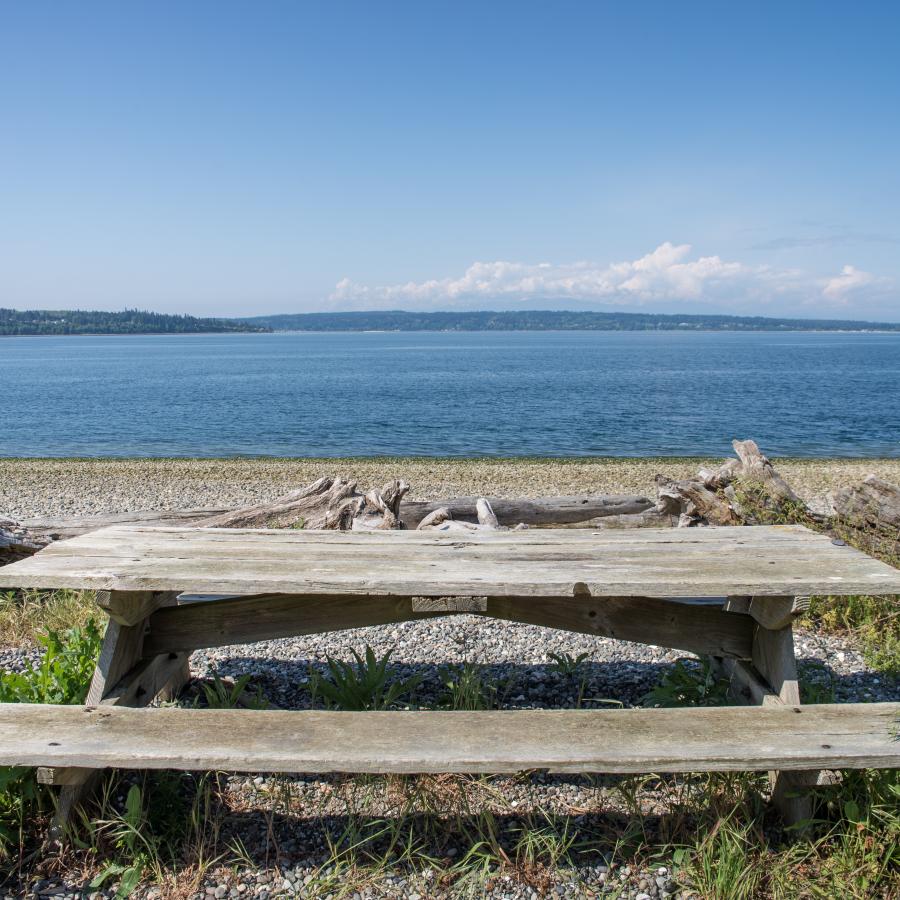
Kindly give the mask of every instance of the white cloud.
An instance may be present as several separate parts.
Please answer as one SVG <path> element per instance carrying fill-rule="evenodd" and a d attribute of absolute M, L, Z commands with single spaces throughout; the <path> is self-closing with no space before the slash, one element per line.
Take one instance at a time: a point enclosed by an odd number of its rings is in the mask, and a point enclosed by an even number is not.
<path fill-rule="evenodd" d="M 796 270 L 747 265 L 715 256 L 692 257 L 691 245 L 666 242 L 636 260 L 604 264 L 589 262 L 564 263 L 474 262 L 461 276 L 372 287 L 343 278 L 336 286 L 330 299 L 337 308 L 425 308 L 472 307 L 490 303 L 507 308 L 543 301 L 576 302 L 580 305 L 633 306 L 697 302 L 739 307 L 789 298 L 801 302 L 812 300 L 845 303 L 849 294 L 861 288 L 882 284 L 886 281 L 847 265 L 835 278 L 817 279 Z"/>
<path fill-rule="evenodd" d="M 839 275 L 824 280 L 823 296 L 839 302 L 847 302 L 848 295 L 864 287 L 885 282 L 872 274 L 858 269 L 851 265 L 845 265 Z"/>

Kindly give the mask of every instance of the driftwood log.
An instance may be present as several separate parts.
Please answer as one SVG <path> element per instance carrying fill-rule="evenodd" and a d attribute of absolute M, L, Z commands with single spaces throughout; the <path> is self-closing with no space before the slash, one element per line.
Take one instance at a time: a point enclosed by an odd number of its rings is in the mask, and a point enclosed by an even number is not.
<path fill-rule="evenodd" d="M 396 528 L 469 531 L 481 528 L 553 527 L 630 528 L 669 525 L 737 525 L 758 523 L 752 510 L 741 507 L 739 493 L 752 495 L 754 504 L 782 511 L 791 505 L 812 520 L 825 523 L 829 517 L 806 506 L 751 439 L 732 441 L 736 456 L 713 470 L 701 470 L 692 478 L 677 480 L 658 474 L 656 502 L 639 495 L 586 494 L 578 496 L 525 498 L 465 497 L 433 501 L 404 501 L 410 486 L 400 478 L 387 483 L 380 490 L 360 491 L 355 480 L 327 476 L 267 503 L 249 505 L 235 510 L 173 510 L 143 511 L 61 519 L 45 517 L 16 522 L 0 517 L 0 565 L 31 555 L 52 540 L 68 538 L 114 524 L 234 528 L 253 527 L 354 530 Z M 890 530 L 900 528 L 900 488 L 871 475 L 862 484 L 838 490 L 832 498 L 832 513 L 851 524 Z"/>
<path fill-rule="evenodd" d="M 479 504 L 487 504 L 500 526 L 513 527 L 520 524 L 531 526 L 566 525 L 606 516 L 637 515 L 653 509 L 653 501 L 637 495 L 597 495 L 511 499 L 466 497 L 435 501 L 412 501 L 400 503 L 410 487 L 405 481 L 397 480 L 388 483 L 379 491 L 360 492 L 355 481 L 326 477 L 270 503 L 252 506 L 198 520 L 195 524 L 202 527 L 301 527 L 305 529 L 398 528 L 418 529 L 426 520 L 428 528 L 437 524 L 436 520 L 485 525 L 484 516 L 479 514 Z"/>
<path fill-rule="evenodd" d="M 401 529 L 406 527 L 400 520 L 400 505 L 403 498 L 410 488 L 409 484 L 403 480 L 395 480 L 386 484 L 380 491 L 372 490 L 365 494 L 365 505 L 362 510 L 369 510 L 370 514 L 364 517 L 358 517 L 353 520 L 352 527 L 356 529 L 362 528 L 385 529 Z"/>
<path fill-rule="evenodd" d="M 283 496 L 270 503 L 255 505 L 199 519 L 192 524 L 200 527 L 235 528 L 243 527 L 298 528 L 309 530 L 399 529 L 406 527 L 401 521 L 399 512 L 401 501 L 410 488 L 406 481 L 398 479 L 387 483 L 380 490 L 372 489 L 364 494 L 357 489 L 357 482 L 337 477 L 324 477 L 300 489 Z"/>
<path fill-rule="evenodd" d="M 656 475 L 657 493 L 657 511 L 672 516 L 679 526 L 753 524 L 752 514 L 741 507 L 736 488 L 752 493 L 755 501 L 771 509 L 784 508 L 787 503 L 801 506 L 811 518 L 822 519 L 819 515 L 807 509 L 799 497 L 776 471 L 753 440 L 733 440 L 733 446 L 738 459 L 728 459 L 715 471 L 701 470 L 690 479 L 674 480 L 663 475 Z"/>
<path fill-rule="evenodd" d="M 477 507 L 479 499 L 487 500 L 497 518 L 498 524 L 513 527 L 521 523 L 531 526 L 560 526 L 586 522 L 596 518 L 627 515 L 639 515 L 654 508 L 653 500 L 637 495 L 611 495 L 597 494 L 580 496 L 524 498 L 511 499 L 492 497 L 483 498 L 463 497 L 450 500 L 426 501 L 409 501 L 405 503 L 401 512 L 401 518 L 408 528 L 417 528 L 424 519 L 436 511 L 447 509 L 454 521 L 479 522 Z"/>
<path fill-rule="evenodd" d="M 234 510 L 210 509 L 141 511 L 70 517 L 38 517 L 27 519 L 24 523 L 32 533 L 50 540 L 70 538 L 111 525 L 131 525 L 197 527 L 298 527 L 302 519 L 305 529 L 324 528 L 326 519 L 334 522 L 333 512 L 347 500 L 359 500 L 355 482 L 346 482 L 339 479 L 321 479 L 313 484 L 268 503 L 249 506 Z M 654 501 L 640 495 L 586 495 L 571 497 L 547 497 L 512 499 L 466 497 L 433 501 L 404 501 L 400 507 L 400 520 L 406 528 L 416 529 L 425 518 L 445 508 L 456 521 L 478 523 L 477 499 L 486 499 L 491 505 L 500 525 L 513 526 L 523 523 L 530 526 L 577 527 L 636 527 L 669 524 L 668 519 L 656 512 Z M 368 507 L 360 511 L 359 518 L 364 519 L 377 515 L 378 511 Z"/>
<path fill-rule="evenodd" d="M 501 526 L 490 501 L 485 498 L 479 498 L 476 503 L 477 524 L 462 520 L 456 520 L 448 507 L 444 506 L 432 511 L 419 522 L 416 530 L 451 531 L 508 530 L 508 526 Z M 526 523 L 520 523 L 515 526 L 516 530 L 525 529 L 529 527 Z"/>
<path fill-rule="evenodd" d="M 0 565 L 4 565 L 26 558 L 44 547 L 50 542 L 50 538 L 36 534 L 16 521 L 0 517 Z"/>
<path fill-rule="evenodd" d="M 657 475 L 657 511 L 677 519 L 677 524 L 682 527 L 701 524 L 724 525 L 740 525 L 740 516 L 728 498 L 707 485 L 701 476 L 689 479 L 675 480 L 663 475 Z"/>
<path fill-rule="evenodd" d="M 836 514 L 855 527 L 872 528 L 883 530 L 900 529 L 900 486 L 889 483 L 871 474 L 859 485 L 840 489 L 833 494 L 832 503 Z"/>
<path fill-rule="evenodd" d="M 105 527 L 117 525 L 143 525 L 151 527 L 195 527 L 202 521 L 231 512 L 229 509 L 204 509 L 172 510 L 146 510 L 65 517 L 45 516 L 24 519 L 20 524 L 33 534 L 48 541 L 66 539 L 88 533 Z"/>
<path fill-rule="evenodd" d="M 22 523 L 36 539 L 45 542 L 73 537 L 111 525 L 131 525 L 197 527 L 260 527 L 322 529 L 395 527 L 398 519 L 402 528 L 417 529 L 425 520 L 431 526 L 441 519 L 476 525 L 482 523 L 478 511 L 479 500 L 489 505 L 499 527 L 534 526 L 571 527 L 641 527 L 670 524 L 667 516 L 657 513 L 654 501 L 639 495 L 586 494 L 581 496 L 522 498 L 513 499 L 465 497 L 433 501 L 404 501 L 409 486 L 402 480 L 391 481 L 379 491 L 363 493 L 357 488 L 357 482 L 337 477 L 325 477 L 267 503 L 255 504 L 231 510 L 212 509 L 140 511 L 64 518 L 54 517 L 31 518 Z"/>
<path fill-rule="evenodd" d="M 365 502 L 365 496 L 357 490 L 357 482 L 335 477 L 323 477 L 302 488 L 284 495 L 269 503 L 253 505 L 198 520 L 194 523 L 197 527 L 248 528 L 270 527 L 274 528 L 297 527 L 314 530 L 349 527 L 348 522 L 360 512 Z"/>

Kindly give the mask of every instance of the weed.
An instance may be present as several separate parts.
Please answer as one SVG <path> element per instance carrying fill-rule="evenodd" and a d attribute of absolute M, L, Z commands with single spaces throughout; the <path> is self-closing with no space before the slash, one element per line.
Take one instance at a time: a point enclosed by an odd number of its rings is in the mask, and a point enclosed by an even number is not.
<path fill-rule="evenodd" d="M 0 702 L 14 702 L 64 704 L 77 703 L 84 700 L 94 669 L 102 637 L 99 627 L 92 618 L 82 627 L 71 628 L 61 634 L 53 630 L 37 637 L 44 650 L 37 668 L 29 662 L 22 672 L 4 672 L 0 677 Z"/>
<path fill-rule="evenodd" d="M 761 838 L 755 832 L 750 824 L 740 824 L 730 817 L 719 822 L 694 848 L 683 874 L 688 882 L 701 896 L 710 900 L 749 900 L 757 895 L 763 871 L 758 861 L 762 844 Z"/>
<path fill-rule="evenodd" d="M 148 862 L 156 856 L 156 844 L 145 835 L 141 789 L 136 785 L 132 785 L 128 792 L 124 811 L 112 819 L 98 821 L 95 828 L 108 830 L 116 847 L 126 857 L 127 862 L 114 861 L 107 864 L 99 874 L 91 881 L 90 887 L 97 889 L 111 878 L 119 878 L 119 883 L 116 892 L 116 897 L 126 897 L 132 893 L 141 880 Z"/>
<path fill-rule="evenodd" d="M 876 896 L 900 896 L 900 773 L 896 770 L 865 770 L 844 772 L 840 783 L 826 791 L 822 806 L 826 817 L 820 824 L 826 831 L 818 844 L 821 856 L 817 881 L 821 889 L 820 896 L 843 896 L 857 898 Z"/>
<path fill-rule="evenodd" d="M 557 827 L 545 814 L 546 825 L 535 827 L 529 823 L 524 823 L 516 829 L 518 836 L 514 849 L 516 863 L 528 872 L 532 872 L 540 866 L 553 869 L 568 862 L 571 849 L 575 840 L 575 836 L 571 829 L 571 818 L 564 817 L 561 827 Z"/>
<path fill-rule="evenodd" d="M 578 686 L 576 708 L 581 708 L 583 703 L 587 684 L 587 676 L 584 671 L 584 662 L 591 656 L 587 651 L 574 656 L 566 652 L 559 654 L 550 651 L 548 655 L 553 661 L 553 667 L 562 677 L 574 681 L 578 675 Z"/>
<path fill-rule="evenodd" d="M 367 644 L 364 659 L 355 650 L 351 651 L 356 665 L 327 657 L 328 678 L 313 669 L 310 674 L 310 688 L 313 700 L 321 696 L 326 706 L 336 709 L 361 711 L 390 709 L 403 698 L 410 696 L 421 681 L 421 675 L 401 680 L 395 679 L 395 671 L 389 666 L 390 650 L 382 658 L 376 658 L 374 651 Z"/>
<path fill-rule="evenodd" d="M 801 703 L 808 704 L 835 703 L 835 686 L 834 677 L 828 667 L 816 660 L 804 660 L 800 666 L 799 677 L 799 684 Z"/>
<path fill-rule="evenodd" d="M 254 694 L 247 689 L 250 679 L 250 675 L 243 675 L 230 684 L 222 679 L 218 673 L 214 671 L 212 683 L 204 682 L 202 686 L 207 707 L 211 709 L 233 709 L 241 707 L 256 709 L 264 709 L 268 707 L 268 703 L 263 696 L 261 689 L 257 688 Z"/>
<path fill-rule="evenodd" d="M 568 678 L 571 678 L 580 673 L 584 662 L 589 658 L 590 654 L 586 651 L 574 656 L 566 652 L 559 654 L 552 652 L 548 652 L 548 655 L 553 662 L 552 667 L 561 675 Z"/>
<path fill-rule="evenodd" d="M 73 627 L 85 627 L 90 620 L 96 619 L 98 610 L 94 602 L 94 593 L 89 591 L 60 590 L 49 592 L 30 590 L 0 592 L 0 647 L 20 648 L 40 645 L 42 636 L 50 632 L 62 632 Z"/>
<path fill-rule="evenodd" d="M 32 768 L 24 767 L 0 767 L 0 863 L 8 858 L 12 847 L 17 846 L 21 848 L 25 842 L 26 821 L 33 819 L 43 806 L 44 794 L 37 782 Z"/>
<path fill-rule="evenodd" d="M 643 705 L 651 707 L 713 706 L 729 705 L 728 688 L 728 681 L 717 677 L 709 660 L 705 659 L 697 661 L 680 659 L 642 699 Z M 688 669 L 688 662 L 692 664 Z"/>
<path fill-rule="evenodd" d="M 481 668 L 469 662 L 460 665 L 441 667 L 439 671 L 439 677 L 446 690 L 440 704 L 452 710 L 484 710 L 497 708 L 499 689 L 495 681 L 483 679 Z"/>
<path fill-rule="evenodd" d="M 82 702 L 86 696 L 95 665 L 101 641 L 100 629 L 94 620 L 88 620 L 83 627 L 69 629 L 61 634 L 53 631 L 37 637 L 44 650 L 37 667 L 29 663 L 22 672 L 0 672 L 0 702 L 69 704 Z M 36 782 L 34 769 L 25 767 L 0 767 L 0 860 L 7 856 L 12 843 L 22 844 L 25 821 L 45 806 L 48 795 Z"/>
<path fill-rule="evenodd" d="M 213 774 L 196 777 L 186 773 L 162 771 L 145 773 L 139 782 L 129 784 L 123 804 L 118 798 L 122 783 L 121 775 L 113 775 L 107 779 L 94 810 L 80 810 L 80 828 L 71 832 L 73 843 L 87 854 L 90 868 L 99 869 L 90 886 L 97 888 L 113 881 L 117 882 L 116 897 L 127 897 L 143 879 L 149 878 L 159 884 L 175 881 L 182 887 L 199 880 L 206 868 L 221 859 L 223 853 L 219 850 L 221 817 L 214 799 L 217 776 Z M 194 879 L 186 878 L 178 869 L 194 869 Z M 239 847 L 239 838 L 231 842 Z"/>

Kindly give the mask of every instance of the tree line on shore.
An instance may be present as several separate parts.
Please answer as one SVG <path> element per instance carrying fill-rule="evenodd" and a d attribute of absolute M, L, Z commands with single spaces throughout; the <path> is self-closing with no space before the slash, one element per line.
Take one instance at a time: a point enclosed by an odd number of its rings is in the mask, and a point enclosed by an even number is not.
<path fill-rule="evenodd" d="M 320 332 L 403 331 L 585 331 L 844 331 L 881 331 L 900 332 L 900 323 L 882 323 L 852 320 L 791 319 L 756 316 L 697 315 L 579 311 L 542 311 L 538 310 L 446 312 L 379 311 L 282 314 L 242 318 L 202 318 L 184 314 L 169 314 L 127 309 L 119 312 L 79 310 L 19 310 L 0 308 L 0 335 L 153 334 L 301 331 Z"/>
<path fill-rule="evenodd" d="M 201 318 L 188 315 L 165 314 L 139 310 L 125 310 L 120 312 L 73 310 L 58 311 L 48 310 L 22 311 L 0 308 L 0 335 L 26 335 L 123 334 L 169 334 L 243 332 L 268 332 L 266 327 L 231 319 Z"/>
<path fill-rule="evenodd" d="M 568 330 L 624 331 L 900 331 L 900 324 L 822 319 L 773 318 L 760 316 L 700 315 L 550 310 L 419 312 L 394 310 L 375 311 L 284 314 L 246 318 L 241 321 L 275 330 L 324 331 L 535 331 Z"/>

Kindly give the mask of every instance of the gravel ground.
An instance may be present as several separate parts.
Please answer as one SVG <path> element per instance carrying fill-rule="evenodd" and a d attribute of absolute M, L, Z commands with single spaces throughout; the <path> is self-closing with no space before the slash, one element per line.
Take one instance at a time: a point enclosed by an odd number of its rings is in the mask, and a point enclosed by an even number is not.
<path fill-rule="evenodd" d="M 368 645 L 379 655 L 392 651 L 391 659 L 401 678 L 419 674 L 425 679 L 416 699 L 423 705 L 434 704 L 441 689 L 438 674 L 439 666 L 469 662 L 483 666 L 486 675 L 507 687 L 505 707 L 519 708 L 575 706 L 578 690 L 578 681 L 557 676 L 550 654 L 588 654 L 579 672 L 586 678 L 585 705 L 613 701 L 635 706 L 672 663 L 691 654 L 652 646 L 467 615 L 460 615 L 310 636 L 282 639 L 194 652 L 191 661 L 192 674 L 205 677 L 213 670 L 231 677 L 250 674 L 261 684 L 268 699 L 285 708 L 309 707 L 308 678 L 310 666 L 323 669 L 326 656 L 352 661 L 351 650 L 361 651 Z M 836 702 L 891 701 L 900 698 L 896 682 L 868 669 L 860 653 L 844 638 L 799 630 L 795 639 L 797 657 L 811 680 L 833 689 Z"/>
<path fill-rule="evenodd" d="M 702 467 L 716 466 L 722 459 L 648 459 L 527 460 L 457 460 L 413 458 L 376 460 L 240 459 L 160 459 L 146 460 L 0 459 L 0 514 L 15 518 L 122 512 L 149 509 L 224 508 L 271 499 L 327 474 L 357 478 L 363 487 L 379 486 L 392 477 L 403 476 L 412 486 L 410 499 L 432 499 L 474 494 L 501 496 L 563 495 L 586 492 L 655 494 L 653 478 L 659 471 L 672 477 L 687 477 Z M 900 460 L 784 460 L 775 461 L 780 472 L 807 500 L 814 500 L 839 486 L 860 481 L 871 472 L 891 481 L 900 481 Z"/>
<path fill-rule="evenodd" d="M 16 517 L 114 512 L 154 508 L 227 507 L 275 496 L 327 473 L 351 475 L 368 487 L 400 473 L 412 483 L 414 497 L 427 498 L 465 494 L 524 495 L 576 493 L 585 491 L 653 493 L 653 476 L 658 472 L 681 477 L 720 460 L 456 461 L 415 459 L 374 461 L 246 460 L 0 460 L 0 513 Z M 500 705 L 509 708 L 577 706 L 603 707 L 607 701 L 635 705 L 682 654 L 665 649 L 471 616 L 456 616 L 195 652 L 190 663 L 196 679 L 215 671 L 232 678 L 247 673 L 271 702 L 285 708 L 309 707 L 309 669 L 322 669 L 326 655 L 350 660 L 350 651 L 370 645 L 378 654 L 391 650 L 399 676 L 422 676 L 415 702 L 430 706 L 442 694 L 439 665 L 470 661 L 483 666 L 486 677 L 499 685 Z M 276 778 L 250 775 L 229 777 L 226 788 L 230 808 L 240 810 L 236 830 L 253 864 L 211 871 L 195 893 L 177 892 L 197 900 L 337 895 L 337 888 L 324 887 L 335 874 L 322 870 L 328 834 L 338 832 L 347 810 L 358 808 L 352 781 L 339 778 Z M 500 777 L 468 786 L 470 807 L 492 808 L 514 829 L 520 815 L 536 810 L 571 817 L 577 828 L 625 810 L 606 780 L 538 775 L 527 777 Z M 572 870 L 554 870 L 542 883 L 520 884 L 501 875 L 471 896 L 505 898 L 618 897 L 636 900 L 693 896 L 676 884 L 666 866 L 632 870 L 598 854 Z M 900 699 L 898 682 L 868 669 L 858 651 L 841 637 L 800 631 L 796 639 L 798 657 L 807 680 L 819 686 L 822 698 L 843 702 Z M 776 467 L 809 500 L 872 472 L 900 481 L 900 461 L 780 460 Z M 417 875 L 389 871 L 350 897 L 419 900 L 447 895 L 428 869 Z M 9 896 L 82 897 L 93 893 L 80 882 L 36 878 Z M 576 678 L 562 676 L 551 664 L 550 653 L 589 654 Z M 35 651 L 0 651 L 0 668 L 19 669 Z M 286 790 L 292 799 L 291 815 L 278 817 L 268 812 Z M 388 798 L 367 798 L 366 814 L 383 815 L 392 808 Z M 641 793 L 641 806 L 652 811 L 658 799 L 652 788 Z M 439 850 L 449 861 L 466 848 L 446 845 Z M 134 896 L 160 900 L 164 895 L 154 888 Z M 449 785 L 434 777 L 431 789 L 447 791 Z M 112 889 L 92 896 L 112 896 Z"/>
<path fill-rule="evenodd" d="M 323 671 L 326 655 L 351 661 L 351 650 L 370 646 L 379 654 L 392 650 L 397 677 L 420 676 L 423 680 L 415 696 L 416 703 L 430 707 L 442 694 L 439 665 L 468 662 L 481 664 L 486 678 L 499 685 L 499 704 L 505 708 L 572 708 L 578 705 L 599 709 L 611 702 L 634 706 L 682 654 L 662 648 L 471 616 L 449 617 L 198 651 L 190 658 L 194 680 L 183 695 L 183 703 L 200 694 L 199 679 L 215 671 L 227 678 L 250 673 L 253 686 L 278 707 L 302 709 L 310 706 L 309 677 L 311 667 Z M 345 778 L 250 775 L 230 776 L 224 786 L 234 823 L 226 826 L 227 835 L 239 837 L 252 863 L 210 871 L 190 900 L 337 896 L 334 871 L 321 867 L 330 859 L 326 840 L 339 836 L 349 811 L 374 819 L 391 815 L 398 802 L 383 785 L 384 796 Z M 517 777 L 497 776 L 484 783 L 426 779 L 426 789 L 451 811 L 455 805 L 447 791 L 464 792 L 468 812 L 489 808 L 512 834 L 529 812 L 570 818 L 575 828 L 608 828 L 611 817 L 629 814 L 611 779 L 536 774 Z M 679 886 L 665 866 L 634 870 L 597 852 L 575 869 L 554 870 L 541 880 L 526 885 L 500 876 L 470 896 L 530 900 L 537 898 L 627 898 L 633 900 L 694 897 Z M 900 699 L 898 682 L 868 670 L 860 654 L 844 639 L 800 630 L 795 641 L 803 674 L 824 691 L 823 698 L 843 702 Z M 419 900 L 449 896 L 429 870 L 417 874 L 387 870 L 350 897 Z M 85 882 L 43 881 L 29 888 L 30 895 L 81 898 Z M 563 675 L 553 666 L 549 653 L 589 654 L 576 677 Z M 652 786 L 639 793 L 643 810 L 651 813 L 665 791 Z M 0 666 L 19 668 L 26 654 L 21 650 L 0 655 Z M 451 842 L 434 850 L 447 862 L 466 849 Z M 135 896 L 156 900 L 163 897 L 152 889 Z M 288 796 L 290 816 L 271 813 L 284 808 Z M 111 890 L 94 897 L 113 896 Z"/>

